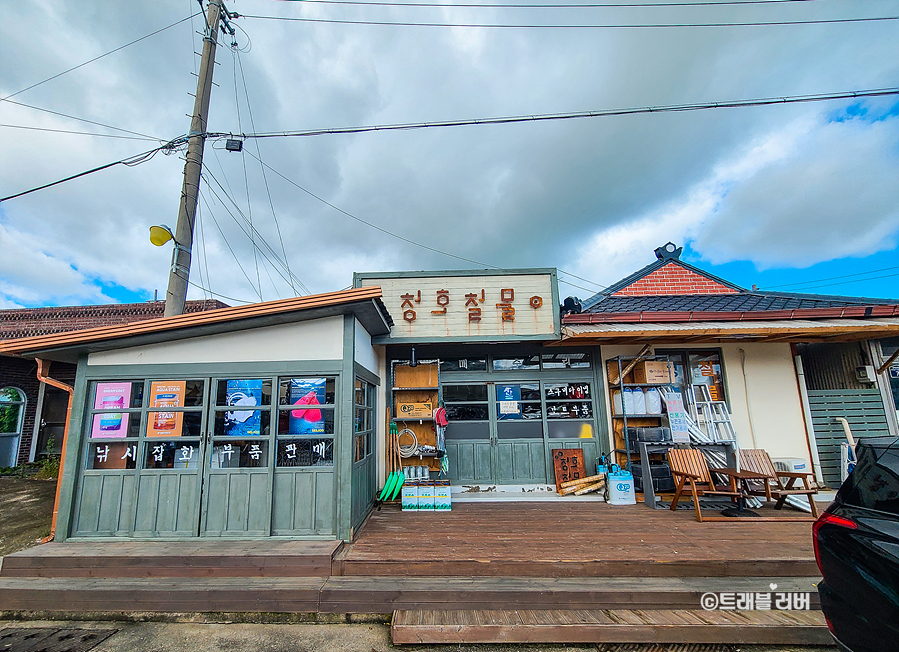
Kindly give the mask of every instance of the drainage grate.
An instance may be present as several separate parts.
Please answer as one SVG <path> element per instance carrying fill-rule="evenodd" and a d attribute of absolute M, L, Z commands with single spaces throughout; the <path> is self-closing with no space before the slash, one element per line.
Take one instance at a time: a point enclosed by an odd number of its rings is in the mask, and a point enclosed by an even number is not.
<path fill-rule="evenodd" d="M 731 645 L 719 644 L 659 644 L 629 643 L 627 644 L 602 644 L 597 647 L 597 652 L 737 652 L 737 648 Z"/>
<path fill-rule="evenodd" d="M 0 631 L 0 652 L 87 652 L 95 647 L 118 631 L 114 629 L 70 629 L 48 628 L 9 628 Z"/>

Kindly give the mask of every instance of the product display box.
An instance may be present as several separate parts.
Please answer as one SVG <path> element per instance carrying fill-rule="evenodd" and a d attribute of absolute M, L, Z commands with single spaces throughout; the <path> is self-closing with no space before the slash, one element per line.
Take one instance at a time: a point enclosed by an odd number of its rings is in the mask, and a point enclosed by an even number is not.
<path fill-rule="evenodd" d="M 411 418 L 418 419 L 431 418 L 433 414 L 433 410 L 432 403 L 407 403 L 397 402 L 397 414 L 398 418 Z"/>
<path fill-rule="evenodd" d="M 437 481 L 435 484 L 435 511 L 451 511 L 451 505 L 452 501 L 451 494 L 451 487 L 449 481 Z"/>
<path fill-rule="evenodd" d="M 433 481 L 426 481 L 418 484 L 418 511 L 435 511 L 435 487 Z"/>
<path fill-rule="evenodd" d="M 674 382 L 674 367 L 673 363 L 664 361 L 651 361 L 647 360 L 639 363 L 634 367 L 631 373 L 634 383 L 665 384 L 669 384 Z"/>
<path fill-rule="evenodd" d="M 417 511 L 419 508 L 419 490 L 418 483 L 414 482 L 408 482 L 402 486 L 401 497 L 401 501 L 402 511 Z"/>

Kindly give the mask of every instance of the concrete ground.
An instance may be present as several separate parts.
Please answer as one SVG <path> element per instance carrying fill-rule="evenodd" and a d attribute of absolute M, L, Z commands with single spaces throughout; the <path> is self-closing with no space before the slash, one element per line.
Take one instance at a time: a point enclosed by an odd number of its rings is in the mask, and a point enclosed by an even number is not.
<path fill-rule="evenodd" d="M 387 652 L 393 650 L 408 652 L 444 651 L 449 652 L 629 652 L 828 652 L 835 649 L 830 647 L 698 645 L 613 645 L 609 644 L 547 645 L 453 645 L 393 646 L 390 641 L 389 625 L 379 622 L 352 624 L 283 624 L 136 622 L 96 621 L 7 621 L 0 621 L 0 637 L 6 628 L 54 628 L 117 629 L 116 633 L 94 648 L 94 652 L 206 652 L 235 651 L 260 652 Z M 7 652 L 18 652 L 13 648 Z"/>

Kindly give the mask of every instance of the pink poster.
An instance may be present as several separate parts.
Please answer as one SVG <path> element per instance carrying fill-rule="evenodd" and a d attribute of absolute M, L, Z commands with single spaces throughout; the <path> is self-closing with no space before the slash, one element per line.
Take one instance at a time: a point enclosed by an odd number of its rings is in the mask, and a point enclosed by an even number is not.
<path fill-rule="evenodd" d="M 126 437 L 128 431 L 129 413 L 123 411 L 130 406 L 131 382 L 121 383 L 98 383 L 96 389 L 94 409 L 105 411 L 100 414 L 94 414 L 91 433 L 91 438 L 119 438 Z M 116 413 L 111 410 L 122 410 Z"/>

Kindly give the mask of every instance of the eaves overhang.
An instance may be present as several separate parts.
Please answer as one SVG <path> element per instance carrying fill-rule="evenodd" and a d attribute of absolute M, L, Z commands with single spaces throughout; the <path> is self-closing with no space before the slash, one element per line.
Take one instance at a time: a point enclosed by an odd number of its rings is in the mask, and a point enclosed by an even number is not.
<path fill-rule="evenodd" d="M 380 288 L 375 286 L 253 304 L 105 327 L 66 332 L 0 342 L 0 355 L 39 357 L 57 361 L 74 363 L 83 354 L 204 336 L 348 314 L 353 314 L 373 337 L 389 333 L 393 321 L 382 301 Z"/>

